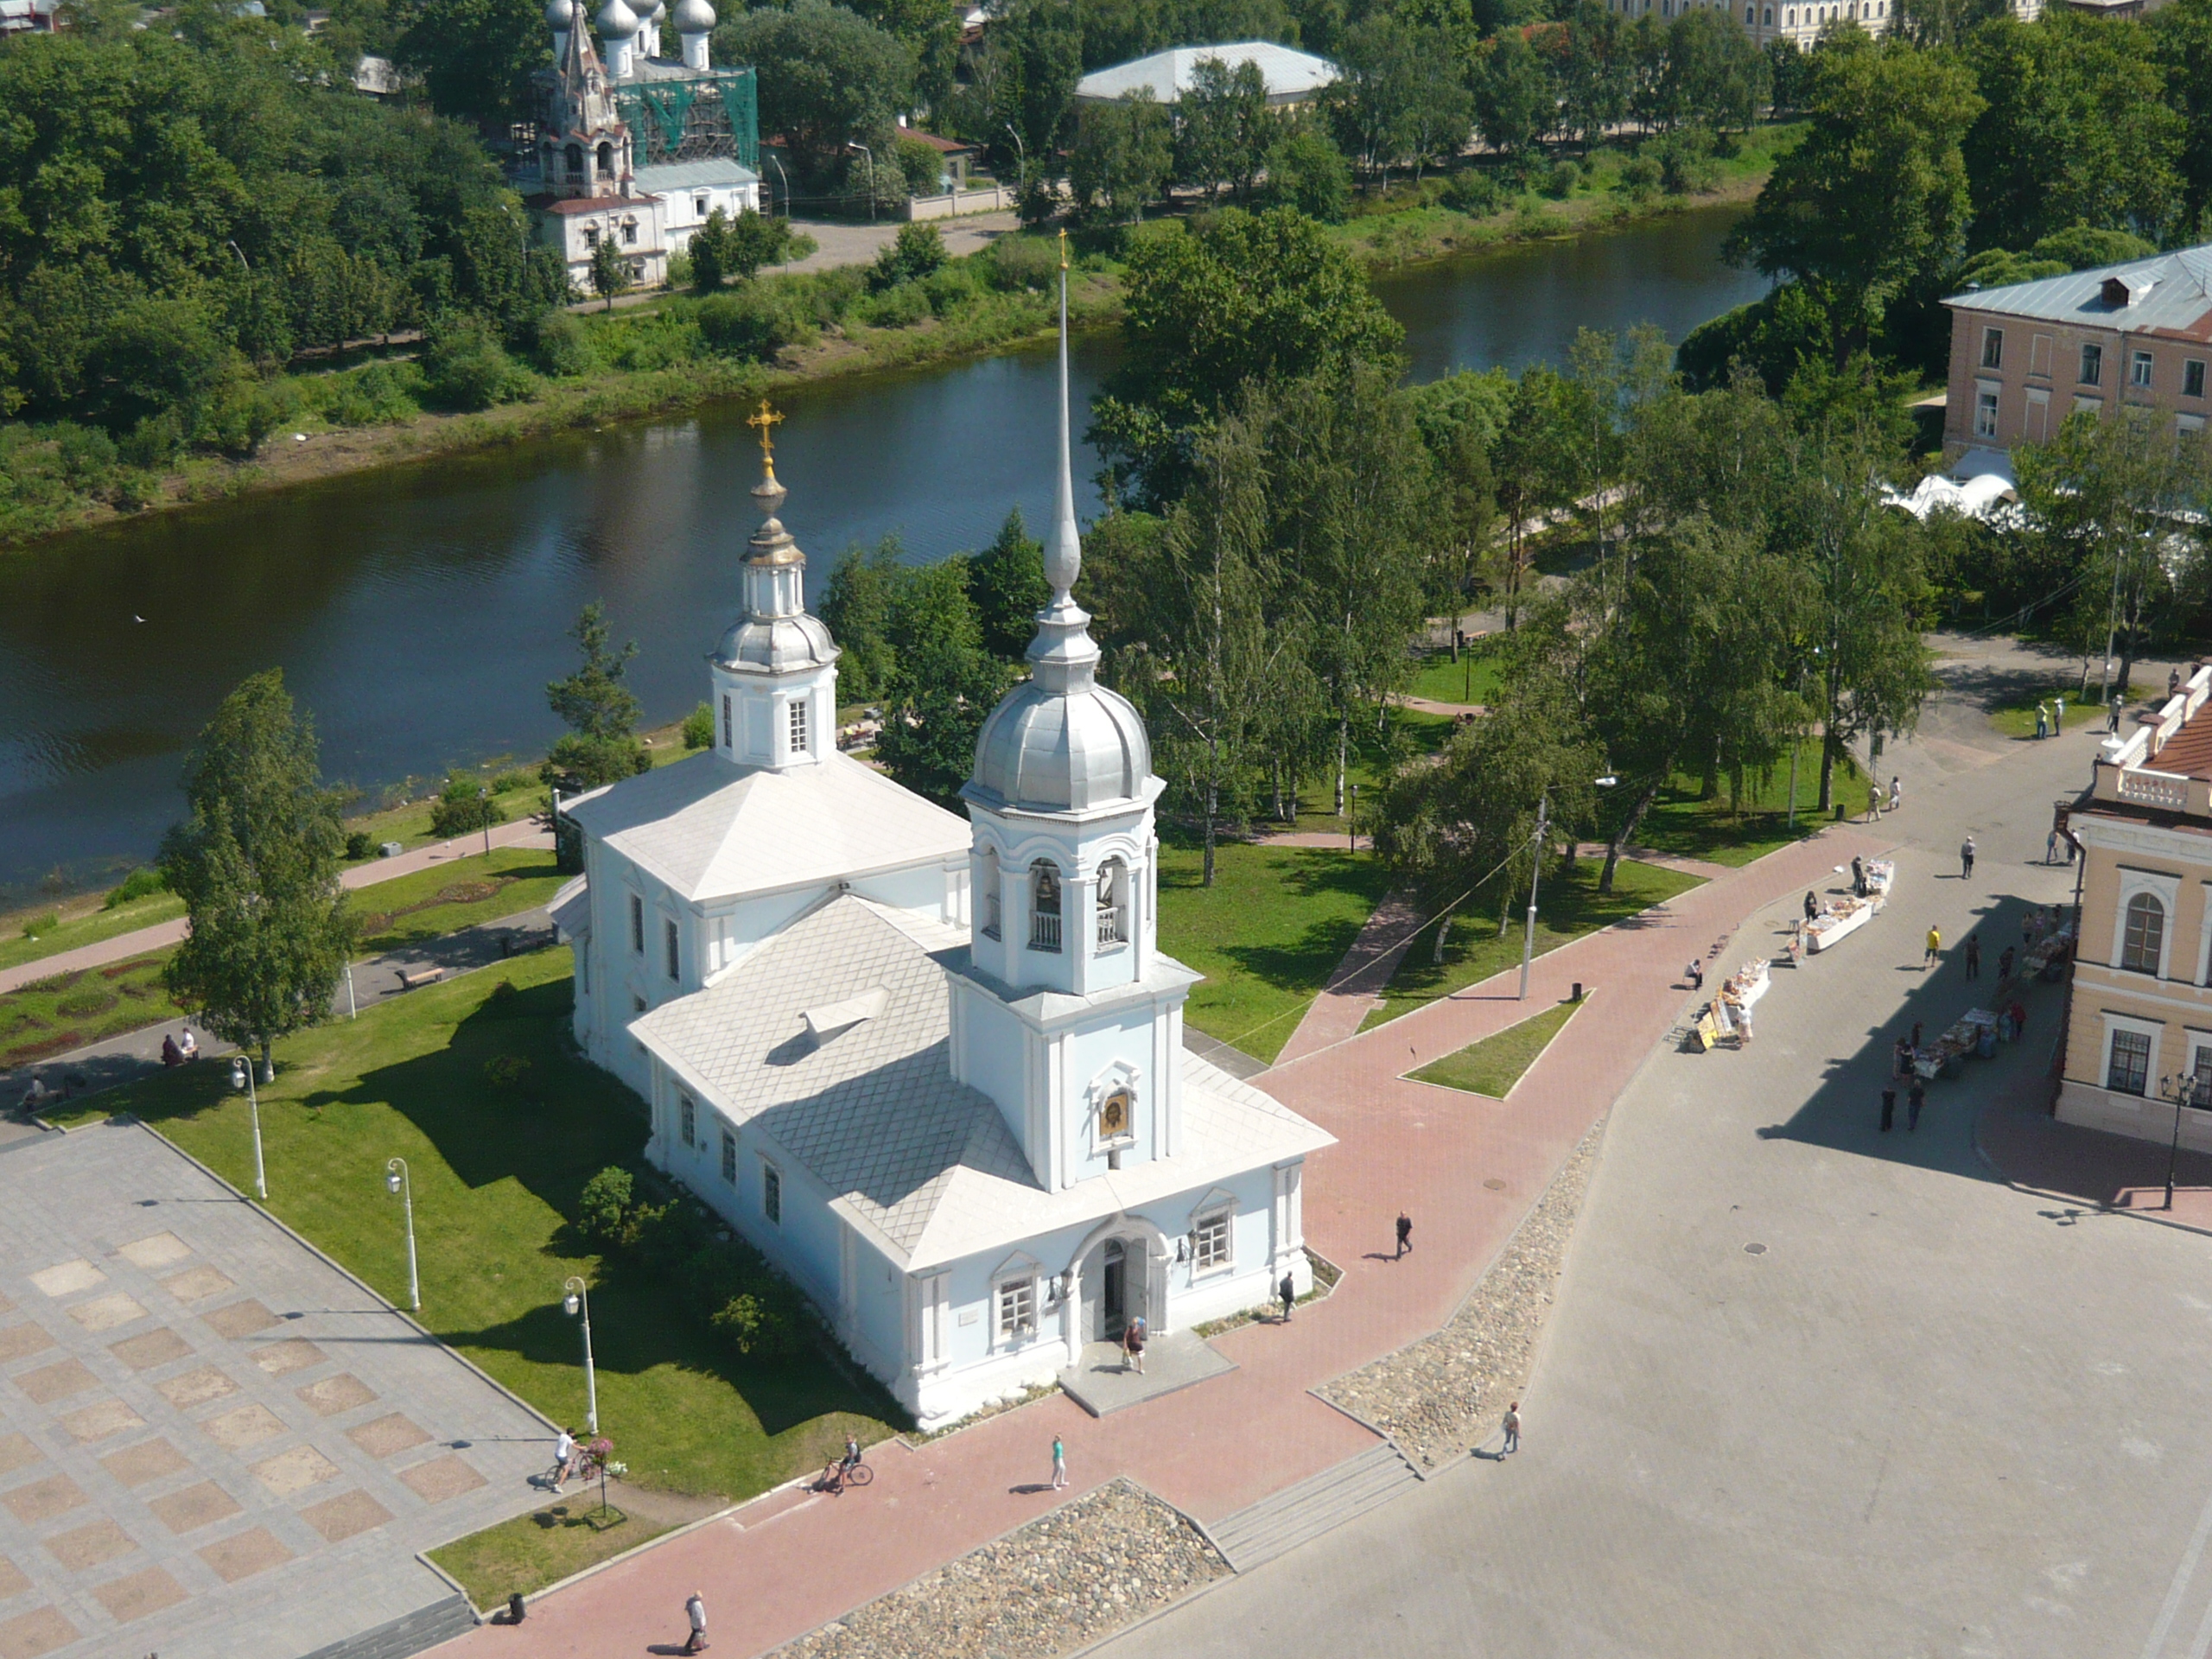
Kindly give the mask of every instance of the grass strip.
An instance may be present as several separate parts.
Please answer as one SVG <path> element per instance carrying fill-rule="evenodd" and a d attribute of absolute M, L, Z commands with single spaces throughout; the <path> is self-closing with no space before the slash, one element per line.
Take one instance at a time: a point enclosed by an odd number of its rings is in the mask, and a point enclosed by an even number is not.
<path fill-rule="evenodd" d="M 1503 1101 L 1581 1004 L 1567 1001 L 1445 1057 L 1409 1074 L 1414 1079 Z"/>
<path fill-rule="evenodd" d="M 461 1585 L 471 1603 L 480 1610 L 498 1605 L 517 1592 L 527 1596 L 672 1530 L 672 1525 L 626 1511 L 616 1502 L 602 1512 L 595 1487 L 575 1499 L 516 1517 L 429 1551 L 429 1559 Z"/>

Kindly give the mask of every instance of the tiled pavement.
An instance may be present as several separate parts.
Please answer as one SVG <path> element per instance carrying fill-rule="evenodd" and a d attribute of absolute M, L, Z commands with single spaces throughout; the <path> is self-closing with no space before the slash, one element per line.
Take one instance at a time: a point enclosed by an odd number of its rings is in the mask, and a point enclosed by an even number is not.
<path fill-rule="evenodd" d="M 143 1127 L 110 1124 L 0 1147 L 0 1657 L 157 1652 L 169 1659 L 283 1659 L 378 1625 L 452 1593 L 414 1554 L 529 1508 L 549 1452 L 547 1426 Z"/>

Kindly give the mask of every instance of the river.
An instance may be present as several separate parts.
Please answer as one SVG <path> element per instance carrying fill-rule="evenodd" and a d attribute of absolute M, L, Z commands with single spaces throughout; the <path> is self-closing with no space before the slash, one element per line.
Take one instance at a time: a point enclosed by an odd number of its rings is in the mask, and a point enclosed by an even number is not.
<path fill-rule="evenodd" d="M 245 675 L 275 664 L 318 723 L 325 774 L 373 792 L 397 780 L 495 756 L 540 753 L 556 731 L 543 689 L 574 659 L 564 632 L 587 600 L 604 599 L 617 637 L 640 642 L 631 678 L 653 723 L 679 717 L 702 695 L 702 660 L 734 609 L 759 454 L 739 409 L 717 410 L 354 477 L 71 536 L 0 560 L 0 903 L 101 881 L 149 854 L 178 810 L 178 761 L 223 696 Z M 778 471 L 791 493 L 783 517 L 810 555 L 815 588 L 842 548 L 895 534 L 915 560 L 984 544 L 1014 504 L 1038 526 L 1050 506 L 1054 365 L 1048 348 L 905 372 L 796 386 L 781 398 Z M 1742 210 L 1717 207 L 1573 240 L 1526 245 L 1382 278 L 1376 291 L 1406 327 L 1414 377 L 1563 358 L 1575 330 L 1656 323 L 1670 339 L 1764 290 L 1763 280 L 1719 262 L 1720 241 Z M 1113 363 L 1114 340 L 1081 340 L 1072 357 L 1078 411 Z"/>

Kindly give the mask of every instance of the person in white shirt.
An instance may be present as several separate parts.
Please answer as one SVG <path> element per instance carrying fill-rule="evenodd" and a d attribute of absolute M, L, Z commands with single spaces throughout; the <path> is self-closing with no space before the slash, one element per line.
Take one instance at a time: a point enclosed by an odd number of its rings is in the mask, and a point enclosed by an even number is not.
<path fill-rule="evenodd" d="M 569 1430 L 563 1427 L 556 1439 L 553 1489 L 557 1493 L 572 1472 L 575 1452 L 575 1442 Z"/>
<path fill-rule="evenodd" d="M 699 1592 L 694 1590 L 685 1605 L 690 1628 L 689 1637 L 682 1651 L 686 1654 L 696 1654 L 708 1647 L 706 1637 L 707 1621 L 703 1601 Z"/>

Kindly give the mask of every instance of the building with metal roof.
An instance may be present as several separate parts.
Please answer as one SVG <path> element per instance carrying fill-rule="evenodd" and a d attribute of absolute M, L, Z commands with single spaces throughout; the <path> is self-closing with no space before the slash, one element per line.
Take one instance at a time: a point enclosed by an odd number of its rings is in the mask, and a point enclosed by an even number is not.
<path fill-rule="evenodd" d="M 1086 74 L 1076 83 L 1077 99 L 1104 103 L 1147 88 L 1154 102 L 1173 105 L 1196 84 L 1197 67 L 1205 61 L 1218 61 L 1235 68 L 1249 62 L 1257 66 L 1266 84 L 1269 105 L 1282 106 L 1306 103 L 1340 77 L 1337 66 L 1322 58 L 1274 42 L 1248 41 L 1170 48 Z"/>

